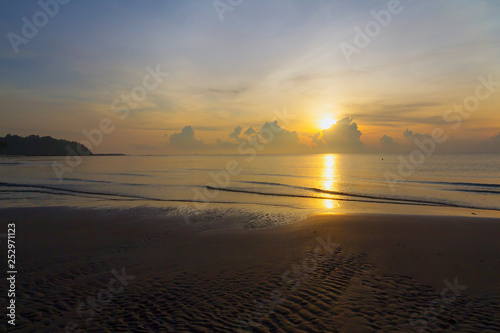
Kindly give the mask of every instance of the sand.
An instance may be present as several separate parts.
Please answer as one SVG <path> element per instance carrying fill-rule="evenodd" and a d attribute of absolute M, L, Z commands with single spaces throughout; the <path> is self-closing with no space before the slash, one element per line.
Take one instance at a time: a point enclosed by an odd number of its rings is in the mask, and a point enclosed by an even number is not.
<path fill-rule="evenodd" d="M 54 207 L 2 209 L 2 233 L 9 221 L 17 223 L 17 318 L 15 327 L 11 327 L 2 319 L 0 330 L 12 332 L 135 332 L 454 332 L 500 332 L 500 223 L 499 219 L 388 215 L 318 215 L 292 225 L 256 230 L 226 229 L 206 230 L 207 221 L 187 225 L 181 217 L 158 216 L 143 209 L 133 209 L 117 212 L 98 210 Z M 0 261 L 5 263 L 5 250 Z"/>

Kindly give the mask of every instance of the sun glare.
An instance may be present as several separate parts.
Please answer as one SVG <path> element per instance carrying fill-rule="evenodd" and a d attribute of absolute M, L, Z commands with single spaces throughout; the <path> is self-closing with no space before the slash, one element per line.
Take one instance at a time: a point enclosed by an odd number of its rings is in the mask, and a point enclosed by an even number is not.
<path fill-rule="evenodd" d="M 321 120 L 321 127 L 323 130 L 326 129 L 330 128 L 332 125 L 336 124 L 336 120 L 335 120 L 331 118 L 329 118 Z"/>

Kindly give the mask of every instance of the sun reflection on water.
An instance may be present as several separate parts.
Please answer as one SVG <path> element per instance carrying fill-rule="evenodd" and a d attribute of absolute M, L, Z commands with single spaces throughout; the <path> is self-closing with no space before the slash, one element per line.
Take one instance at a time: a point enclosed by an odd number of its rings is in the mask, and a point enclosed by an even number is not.
<path fill-rule="evenodd" d="M 324 155 L 323 160 L 323 172 L 321 178 L 321 188 L 325 190 L 334 191 L 338 190 L 337 189 L 336 185 L 338 181 L 336 171 L 336 156 L 332 154 L 327 154 L 329 155 Z M 325 199 L 327 200 L 322 200 L 325 207 L 329 209 L 340 207 L 337 201 L 332 199 Z"/>

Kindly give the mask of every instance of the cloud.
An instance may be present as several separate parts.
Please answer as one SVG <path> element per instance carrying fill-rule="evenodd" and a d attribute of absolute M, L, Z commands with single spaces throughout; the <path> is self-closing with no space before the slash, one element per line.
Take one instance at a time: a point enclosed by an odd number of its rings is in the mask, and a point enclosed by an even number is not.
<path fill-rule="evenodd" d="M 392 137 L 385 135 L 382 136 L 380 140 L 380 144 L 384 147 L 393 147 L 397 144 Z"/>
<path fill-rule="evenodd" d="M 444 123 L 442 115 L 436 115 L 435 111 L 443 104 L 430 101 L 426 102 L 410 103 L 386 103 L 377 101 L 366 103 L 349 103 L 344 106 L 351 109 L 350 116 L 364 123 L 376 124 L 380 126 L 397 126 L 405 124 L 427 124 L 436 125 Z"/>
<path fill-rule="evenodd" d="M 384 134 L 380 139 L 379 141 L 380 147 L 380 149 L 374 149 L 383 153 L 394 153 L 403 151 L 405 147 L 399 144 L 395 141 L 393 137 Z"/>
<path fill-rule="evenodd" d="M 298 133 L 295 131 L 289 131 L 281 127 L 276 119 L 276 121 L 264 123 L 260 129 L 256 130 L 252 127 L 249 128 L 243 132 L 243 126 L 237 126 L 229 135 L 230 139 L 234 139 L 238 142 L 226 141 L 219 139 L 216 140 L 216 147 L 222 149 L 236 151 L 241 143 L 247 146 L 252 146 L 259 147 L 258 150 L 264 153 L 292 153 L 307 152 L 308 147 L 304 145 L 300 144 Z M 252 145 L 248 143 L 252 141 Z"/>
<path fill-rule="evenodd" d="M 238 143 L 233 142 L 229 141 L 225 141 L 217 137 L 216 142 L 216 147 L 219 148 L 227 150 L 236 150 L 238 146 Z M 240 142 L 244 139 L 240 136 L 244 128 L 238 125 L 234 129 L 229 135 L 230 138 L 234 139 L 238 142 Z"/>
<path fill-rule="evenodd" d="M 271 122 L 266 122 L 258 132 L 257 137 L 258 135 L 259 142 L 267 144 L 270 148 L 277 148 L 284 149 L 288 150 L 297 148 L 299 145 L 299 139 L 297 131 L 289 131 L 279 126 L 277 120 Z"/>
<path fill-rule="evenodd" d="M 233 138 L 239 141 L 240 140 L 239 136 L 241 133 L 243 129 L 241 126 L 237 126 L 229 136 L 231 138 Z"/>
<path fill-rule="evenodd" d="M 246 135 L 251 135 L 256 133 L 256 131 L 252 128 L 254 127 L 250 127 L 243 133 Z"/>
<path fill-rule="evenodd" d="M 449 135 L 445 141 L 441 143 L 435 143 L 436 148 L 435 153 L 500 153 L 500 132 L 499 134 L 487 139 L 459 138 Z M 414 132 L 408 129 L 407 129 L 401 134 L 407 141 L 401 144 L 397 143 L 392 137 L 385 135 L 380 139 L 378 147 L 374 147 L 374 151 L 386 153 L 398 153 L 407 154 L 418 148 L 414 141 L 425 142 L 434 141 L 431 135 L 426 133 L 423 134 Z"/>
<path fill-rule="evenodd" d="M 421 140 L 425 138 L 425 137 L 429 137 L 431 136 L 427 134 L 423 135 L 419 133 L 414 132 L 410 130 L 406 129 L 403 133 L 403 135 L 408 141 L 413 142 L 418 139 L 419 140 Z"/>
<path fill-rule="evenodd" d="M 227 141 L 224 141 L 218 138 L 217 137 L 216 144 L 217 148 L 223 149 L 226 150 L 231 150 L 235 151 L 237 149 L 238 145 L 239 144 Z"/>
<path fill-rule="evenodd" d="M 202 140 L 196 140 L 193 128 L 190 126 L 185 126 L 180 133 L 175 133 L 171 135 L 169 140 L 170 144 L 177 148 L 188 150 L 202 149 L 207 147 Z"/>
<path fill-rule="evenodd" d="M 247 87 L 238 87 L 240 88 L 226 89 L 218 89 L 210 88 L 206 90 L 210 93 L 225 95 L 232 97 L 235 97 L 244 92 L 247 90 Z"/>
<path fill-rule="evenodd" d="M 318 132 L 312 136 L 312 142 L 318 145 L 323 145 L 324 143 L 322 139 L 322 132 Z"/>
<path fill-rule="evenodd" d="M 432 135 L 425 133 L 418 133 L 408 129 L 402 132 L 400 138 L 407 139 L 397 142 L 398 137 L 395 138 L 385 134 L 379 139 L 378 145 L 365 146 L 361 140 L 362 134 L 353 118 L 347 117 L 340 120 L 330 128 L 307 136 L 310 140 L 307 145 L 300 142 L 299 134 L 295 131 L 289 131 L 279 125 L 278 121 L 266 122 L 259 128 L 255 129 L 251 127 L 245 130 L 242 126 L 238 125 L 228 134 L 229 140 L 217 138 L 213 144 L 207 144 L 202 140 L 196 138 L 194 129 L 190 126 L 186 126 L 179 132 L 170 135 L 168 148 L 179 151 L 207 151 L 233 153 L 237 153 L 239 145 L 244 144 L 248 147 L 259 147 L 258 151 L 264 154 L 275 153 L 355 153 L 359 152 L 376 153 L 394 153 L 407 154 L 418 148 L 414 141 L 432 140 Z M 489 138 L 482 139 L 464 138 L 459 138 L 449 135 L 447 140 L 442 143 L 436 143 L 436 153 L 500 153 L 500 132 Z"/>
<path fill-rule="evenodd" d="M 496 153 L 500 153 L 500 131 L 497 135 L 492 137 L 484 143 L 485 148 L 485 152 Z"/>
<path fill-rule="evenodd" d="M 357 125 L 352 118 L 345 117 L 329 128 L 321 132 L 322 134 L 321 138 L 315 135 L 313 138 L 313 142 L 328 149 L 328 152 L 359 152 L 363 150 L 364 145 L 360 138 L 362 134 L 358 129 Z"/>

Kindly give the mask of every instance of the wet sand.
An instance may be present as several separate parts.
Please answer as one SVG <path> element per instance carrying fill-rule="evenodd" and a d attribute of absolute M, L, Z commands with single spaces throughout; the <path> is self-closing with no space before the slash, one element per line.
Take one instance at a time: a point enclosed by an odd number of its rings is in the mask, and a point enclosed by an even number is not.
<path fill-rule="evenodd" d="M 500 332 L 500 223 L 499 219 L 389 215 L 318 215 L 296 224 L 256 230 L 232 229 L 210 229 L 211 219 L 202 217 L 188 225 L 182 217 L 167 217 L 151 213 L 146 209 L 134 209 L 117 212 L 99 210 L 55 208 L 1 209 L 3 231 L 7 224 L 15 220 L 17 235 L 17 311 L 16 326 L 7 328 L 12 332 L 203 332 L 378 332 L 458 332 Z M 0 331 L 6 331 L 7 323 L 2 320 Z M 225 221 L 221 226 L 231 225 L 231 221 Z M 5 250 L 1 259 L 5 263 Z"/>

